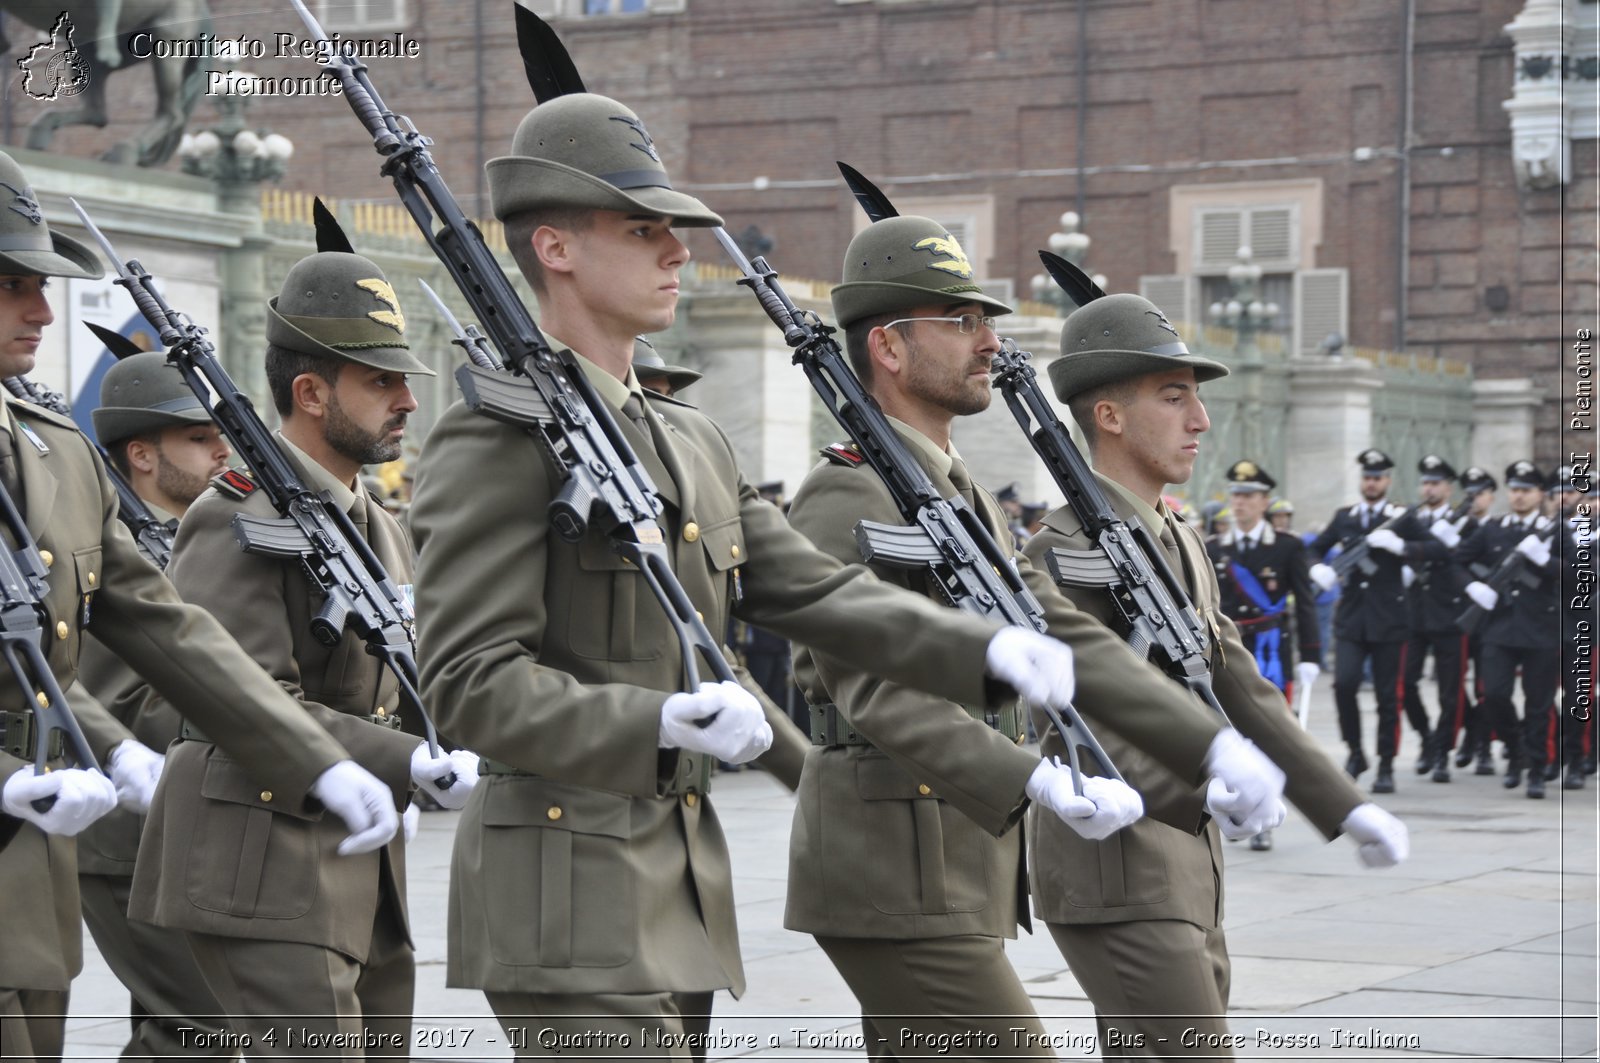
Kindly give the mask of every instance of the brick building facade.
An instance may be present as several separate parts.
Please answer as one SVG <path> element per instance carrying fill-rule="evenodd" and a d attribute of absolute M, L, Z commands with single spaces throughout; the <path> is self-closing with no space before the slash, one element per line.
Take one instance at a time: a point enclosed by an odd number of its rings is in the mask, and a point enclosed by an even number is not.
<path fill-rule="evenodd" d="M 1350 343 L 1467 360 L 1480 378 L 1531 376 L 1546 395 L 1537 456 L 1553 463 L 1560 446 L 1561 358 L 1566 339 L 1596 316 L 1597 165 L 1592 112 L 1585 139 L 1574 139 L 1566 182 L 1519 187 L 1508 101 L 1520 70 L 1511 23 L 1528 8 L 1555 3 L 1578 27 L 1562 82 L 1593 111 L 1594 3 L 1578 0 L 623 0 L 527 0 L 555 21 L 592 90 L 616 96 L 641 112 L 678 185 L 715 205 L 735 234 L 753 225 L 775 243 L 770 258 L 784 273 L 830 279 L 861 214 L 838 181 L 833 161 L 844 159 L 875 179 L 905 212 L 932 213 L 959 229 L 973 262 L 996 289 L 1023 299 L 1059 214 L 1076 208 L 1093 242 L 1087 263 L 1117 290 L 1143 290 L 1177 316 L 1202 317 L 1240 243 L 1249 242 L 1283 313 L 1277 324 L 1305 351 L 1339 330 Z M 380 37 L 397 29 L 421 44 L 418 58 L 372 60 L 373 78 L 389 104 L 433 137 L 444 175 L 471 210 L 482 159 L 501 153 L 530 103 L 507 0 L 326 0 L 312 8 L 369 21 L 342 29 L 347 37 Z M 342 99 L 261 97 L 251 105 L 252 122 L 290 137 L 297 147 L 285 184 L 348 199 L 392 196 Z M 262 38 L 270 55 L 236 64 L 265 77 L 312 75 L 312 59 L 273 59 L 274 32 L 300 32 L 287 9 L 280 17 L 244 0 L 211 0 L 216 35 Z M 149 110 L 148 76 L 117 74 L 111 128 L 62 132 L 55 149 L 89 155 L 132 133 Z M 5 135 L 18 144 L 38 106 L 7 84 Z M 714 242 L 694 233 L 695 254 L 716 259 Z M 8 36 L 26 42 L 31 32 L 7 18 Z M 193 129 L 213 114 L 202 100 Z"/>

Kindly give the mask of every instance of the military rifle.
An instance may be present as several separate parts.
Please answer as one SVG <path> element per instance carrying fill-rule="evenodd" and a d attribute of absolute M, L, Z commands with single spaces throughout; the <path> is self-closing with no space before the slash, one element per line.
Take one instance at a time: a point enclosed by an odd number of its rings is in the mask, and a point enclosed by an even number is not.
<path fill-rule="evenodd" d="M 1472 573 L 1477 576 L 1502 599 L 1515 582 L 1532 589 L 1539 587 L 1539 576 L 1530 570 L 1526 557 L 1514 548 L 1491 570 L 1481 564 L 1471 566 Z M 1474 602 L 1457 617 L 1457 626 L 1468 636 L 1474 635 L 1491 613 Z M 1546 542 L 1553 540 L 1557 522 L 1552 520 L 1544 527 L 1537 527 L 1533 533 Z"/>
<path fill-rule="evenodd" d="M 944 499 L 849 367 L 832 330 L 814 314 L 798 308 L 779 284 L 775 271 L 759 256 L 752 262 L 721 226 L 712 232 L 743 276 L 739 283 L 750 288 L 794 352 L 793 361 L 800 365 L 818 395 L 886 486 L 907 525 L 903 526 L 860 520 L 853 531 L 864 560 L 912 570 L 926 570 L 949 605 L 1002 624 L 1044 631 L 1043 609 L 975 511 L 960 496 Z M 1077 747 L 1085 747 L 1110 777 L 1123 778 L 1073 707 L 1042 706 L 1066 741 L 1075 789 L 1082 791 Z"/>
<path fill-rule="evenodd" d="M 228 375 L 204 329 L 169 306 L 154 285 L 151 276 L 137 260 L 124 260 L 75 199 L 71 204 L 120 276 L 115 283 L 127 289 L 142 315 L 157 332 L 173 364 L 254 474 L 254 487 L 261 488 L 281 516 L 270 520 L 239 513 L 231 519 L 234 533 L 244 551 L 299 561 L 305 576 L 326 601 L 311 622 L 312 633 L 324 646 L 337 646 L 347 625 L 366 642 L 366 649 L 396 676 L 403 708 L 415 712 L 423 724 L 430 753 L 439 756 L 436 730 L 419 697 L 412 609 L 350 517 L 325 494 L 315 493 L 305 484 L 250 402 Z M 453 773 L 437 781 L 442 789 L 452 785 Z"/>
<path fill-rule="evenodd" d="M 118 517 L 129 530 L 142 554 L 160 569 L 165 570 L 170 560 L 174 538 L 173 533 L 164 522 L 158 520 L 112 460 L 105 447 L 96 442 L 95 446 L 102 459 L 106 473 L 117 493 L 119 501 Z M 4 379 L 4 385 L 13 395 L 64 416 L 71 416 L 71 408 L 62 395 L 24 377 L 12 377 Z M 91 322 L 85 323 L 118 359 L 142 351 L 127 338 Z"/>
<path fill-rule="evenodd" d="M 432 142 L 407 119 L 388 110 L 375 91 L 364 63 L 330 48 L 323 68 L 340 82 L 343 94 L 384 160 L 380 172 L 391 179 L 403 204 L 479 319 L 510 373 L 475 364 L 462 365 L 455 374 L 469 410 L 525 430 L 541 441 L 562 483 L 550 507 L 551 526 L 565 542 L 578 543 L 592 522 L 609 538 L 612 549 L 635 566 L 666 613 L 680 644 L 687 691 L 699 688 L 698 654 L 719 681 L 736 681 L 730 666 L 671 568 L 658 518 L 664 509 L 655 487 L 595 388 L 569 351 L 555 352 L 529 314 L 478 229 L 463 212 L 441 176 L 428 149 Z M 326 43 L 328 36 L 300 0 L 291 0 L 313 38 Z M 698 722 L 708 726 L 715 714 Z"/>
<path fill-rule="evenodd" d="M 99 771 L 100 767 L 50 667 L 43 647 L 49 568 L 7 488 L 0 486 L 0 518 L 9 530 L 16 548 L 0 547 L 0 652 L 27 706 L 24 711 L 3 714 L 5 751 L 21 759 L 32 759 L 36 775 L 49 771 L 48 761 L 63 753 L 80 768 Z M 11 839 L 21 821 L 0 815 L 0 848 Z M 57 800 L 51 795 L 30 802 L 39 813 L 47 812 Z"/>
<path fill-rule="evenodd" d="M 1106 588 L 1130 630 L 1126 640 L 1137 655 L 1148 658 L 1154 651 L 1162 667 L 1226 720 L 1226 713 L 1214 693 L 1206 650 L 1206 629 L 1152 534 L 1136 517 L 1125 521 L 1116 515 L 1088 464 L 1039 385 L 1030 355 L 1007 337 L 994 359 L 993 377 L 1015 418 L 1046 466 L 1095 548 L 1087 550 L 1051 549 L 1045 557 L 1047 567 L 1056 584 Z M 1106 294 L 1071 263 L 1042 251 L 1041 257 L 1057 283 L 1081 305 Z M 850 189 L 873 222 L 898 213 L 882 192 L 852 167 L 839 163 Z"/>

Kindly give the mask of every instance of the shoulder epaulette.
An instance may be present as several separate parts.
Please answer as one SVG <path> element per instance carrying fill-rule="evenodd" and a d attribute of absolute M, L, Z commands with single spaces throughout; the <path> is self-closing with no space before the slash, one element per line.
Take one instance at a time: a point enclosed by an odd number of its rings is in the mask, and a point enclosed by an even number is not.
<path fill-rule="evenodd" d="M 8 395 L 5 401 L 16 406 L 19 414 L 25 413 L 28 419 L 75 431 L 79 431 L 78 426 L 70 416 L 58 413 L 45 407 L 17 397 Z"/>
<path fill-rule="evenodd" d="M 1169 509 L 1168 512 L 1175 521 L 1181 524 L 1187 524 L 1188 521 L 1181 512 L 1175 509 Z"/>
<path fill-rule="evenodd" d="M 698 410 L 697 406 L 675 396 L 665 395 L 645 387 L 642 391 L 647 403 L 660 403 L 680 407 Z"/>
<path fill-rule="evenodd" d="M 840 442 L 821 449 L 822 456 L 835 464 L 848 467 L 855 467 L 865 463 L 865 458 L 856 444 Z"/>
<path fill-rule="evenodd" d="M 221 494 L 238 501 L 242 501 L 259 488 L 247 471 L 229 469 L 211 479 L 210 485 Z"/>

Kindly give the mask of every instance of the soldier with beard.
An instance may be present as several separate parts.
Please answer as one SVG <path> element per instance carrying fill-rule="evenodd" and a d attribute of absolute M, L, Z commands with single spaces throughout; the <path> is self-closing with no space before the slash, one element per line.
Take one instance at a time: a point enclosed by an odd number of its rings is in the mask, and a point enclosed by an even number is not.
<path fill-rule="evenodd" d="M 197 728 L 187 722 L 169 760 L 141 845 L 129 914 L 186 933 L 202 971 L 237 1034 L 250 1036 L 253 1055 L 303 1054 L 285 1035 L 282 1016 L 316 1036 L 361 1033 L 371 1055 L 408 1055 L 415 967 L 406 914 L 403 840 L 356 859 L 331 860 L 339 837 L 318 819 L 300 816 L 242 777 Z M 417 407 L 406 377 L 434 373 L 409 351 L 399 301 L 376 265 L 355 254 L 323 251 L 295 264 L 269 308 L 265 375 L 283 425 L 275 440 L 311 491 L 326 494 L 346 513 L 396 584 L 410 584 L 413 557 L 408 535 L 358 479 L 361 467 L 397 459 L 409 415 Z M 315 637 L 310 622 L 323 606 L 297 559 L 243 551 L 232 528 L 236 514 L 274 518 L 275 508 L 247 477 L 227 472 L 191 507 L 177 538 L 169 573 L 179 592 L 217 617 L 263 667 L 388 787 L 395 806 L 406 810 L 406 839 L 415 831 L 416 806 L 406 807 L 414 785 L 448 808 L 461 808 L 477 780 L 477 757 L 463 750 L 432 757 L 427 744 L 401 729 L 396 679 L 350 629 L 330 648 Z"/>

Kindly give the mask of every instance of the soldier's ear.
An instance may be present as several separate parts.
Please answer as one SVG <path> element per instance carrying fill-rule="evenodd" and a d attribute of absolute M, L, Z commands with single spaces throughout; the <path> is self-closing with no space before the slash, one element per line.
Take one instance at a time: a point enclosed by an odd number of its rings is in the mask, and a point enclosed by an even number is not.
<path fill-rule="evenodd" d="M 542 224 L 529 236 L 534 252 L 545 272 L 570 273 L 573 269 L 574 232 Z"/>
<path fill-rule="evenodd" d="M 866 337 L 868 353 L 875 373 L 880 371 L 895 375 L 901 372 L 905 363 L 905 348 L 904 337 L 894 329 L 878 326 L 870 330 Z"/>
<path fill-rule="evenodd" d="M 1126 427 L 1122 404 L 1111 398 L 1102 398 L 1095 402 L 1091 412 L 1098 435 L 1120 436 Z"/>
<path fill-rule="evenodd" d="M 157 446 L 149 439 L 134 437 L 122 444 L 129 469 L 148 474 L 155 472 L 157 465 Z"/>
<path fill-rule="evenodd" d="M 320 374 L 313 372 L 305 372 L 295 377 L 290 386 L 292 403 L 291 414 L 298 411 L 320 418 L 326 415 L 328 400 L 333 388 Z"/>

